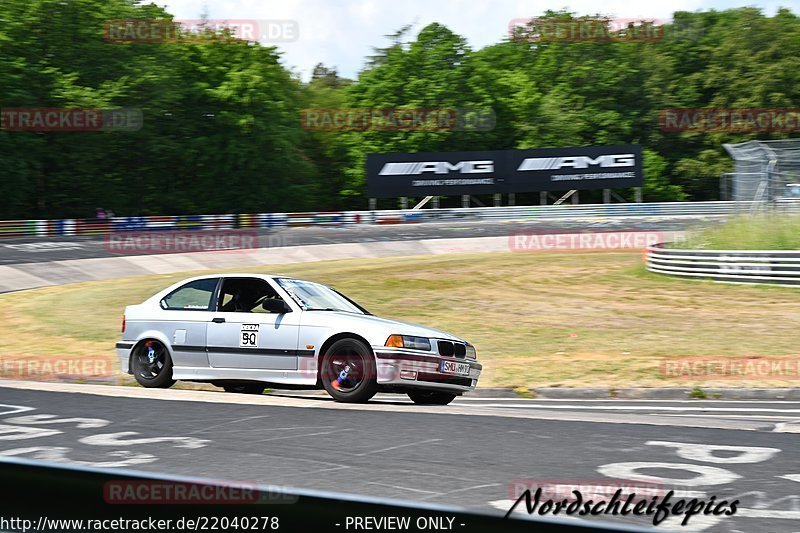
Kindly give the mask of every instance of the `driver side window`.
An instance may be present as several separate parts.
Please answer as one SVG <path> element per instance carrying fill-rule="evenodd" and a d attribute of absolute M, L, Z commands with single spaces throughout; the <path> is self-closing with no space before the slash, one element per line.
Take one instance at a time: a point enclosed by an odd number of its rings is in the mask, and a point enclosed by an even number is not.
<path fill-rule="evenodd" d="M 223 283 L 218 305 L 218 310 L 222 312 L 253 313 L 269 313 L 261 307 L 265 299 L 280 298 L 274 289 L 264 279 L 250 278 L 225 278 Z"/>

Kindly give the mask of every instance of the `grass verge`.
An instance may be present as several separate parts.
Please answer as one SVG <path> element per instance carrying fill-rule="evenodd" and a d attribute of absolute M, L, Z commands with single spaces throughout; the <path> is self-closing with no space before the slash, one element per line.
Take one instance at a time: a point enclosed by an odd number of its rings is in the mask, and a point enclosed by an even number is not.
<path fill-rule="evenodd" d="M 750 250 L 800 250 L 800 216 L 772 214 L 760 214 L 762 215 L 741 216 L 730 219 L 723 224 L 702 229 L 689 233 L 686 241 L 675 243 L 673 247 L 685 249 Z"/>
<path fill-rule="evenodd" d="M 668 378 L 661 371 L 661 361 L 684 357 L 768 357 L 797 355 L 797 332 L 800 327 L 800 291 L 774 287 L 733 286 L 675 279 L 648 273 L 643 267 L 641 253 L 577 252 L 569 253 L 522 253 L 451 255 L 334 261 L 262 267 L 254 271 L 293 275 L 333 285 L 377 315 L 410 321 L 452 332 L 473 342 L 486 369 L 480 386 L 513 387 L 589 387 L 672 386 L 691 387 L 738 386 L 794 386 L 797 382 L 779 379 L 742 381 Z M 0 295 L 0 363 L 9 377 L 7 361 L 57 361 L 66 358 L 106 362 L 115 369 L 114 352 L 124 305 L 140 302 L 167 285 L 192 274 L 186 273 L 84 283 Z"/>

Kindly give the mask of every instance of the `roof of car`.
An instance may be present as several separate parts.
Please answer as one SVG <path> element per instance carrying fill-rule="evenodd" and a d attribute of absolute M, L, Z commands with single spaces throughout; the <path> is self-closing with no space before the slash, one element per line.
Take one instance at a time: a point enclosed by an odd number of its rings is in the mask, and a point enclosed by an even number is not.
<path fill-rule="evenodd" d="M 271 274 L 257 273 L 218 273 L 216 274 L 211 274 L 193 277 L 188 279 L 204 279 L 226 277 L 246 277 L 269 278 L 273 278 L 288 277 Z"/>
<path fill-rule="evenodd" d="M 291 279 L 301 281 L 307 281 L 297 277 L 282 275 L 259 273 L 218 273 L 216 274 L 210 274 L 192 277 L 181 281 L 181 283 L 197 280 L 218 278 L 225 277 L 223 278 L 245 277 L 269 279 L 277 279 L 281 278 L 286 279 Z"/>

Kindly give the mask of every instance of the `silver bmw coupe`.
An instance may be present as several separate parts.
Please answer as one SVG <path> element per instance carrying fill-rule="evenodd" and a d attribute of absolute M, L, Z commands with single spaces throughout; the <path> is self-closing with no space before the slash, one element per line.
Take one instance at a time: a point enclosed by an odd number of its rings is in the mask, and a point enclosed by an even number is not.
<path fill-rule="evenodd" d="M 405 322 L 377 317 L 349 298 L 332 288 L 315 282 L 280 276 L 256 274 L 227 274 L 190 278 L 167 288 L 140 304 L 126 307 L 123 319 L 121 340 L 115 346 L 122 371 L 132 374 L 141 386 L 164 388 L 172 386 L 176 380 L 211 383 L 230 392 L 261 394 L 267 387 L 277 389 L 324 389 L 336 400 L 344 402 L 366 402 L 379 391 L 405 393 L 416 403 L 446 405 L 457 396 L 474 389 L 482 369 L 471 344 L 448 333 Z"/>

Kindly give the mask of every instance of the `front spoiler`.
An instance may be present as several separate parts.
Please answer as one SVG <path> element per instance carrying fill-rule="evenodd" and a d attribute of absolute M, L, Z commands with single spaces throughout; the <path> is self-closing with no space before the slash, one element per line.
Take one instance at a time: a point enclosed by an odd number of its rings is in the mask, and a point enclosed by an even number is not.
<path fill-rule="evenodd" d="M 469 392 L 475 389 L 482 370 L 482 365 L 471 359 L 462 359 L 433 355 L 414 353 L 404 350 L 394 350 L 383 347 L 373 347 L 377 362 L 377 380 L 379 385 L 384 386 L 408 388 L 420 388 L 460 393 Z M 470 364 L 470 370 L 469 375 L 461 375 L 439 372 L 440 363 L 444 360 Z M 412 373 L 416 373 L 416 379 L 407 379 Z"/>

